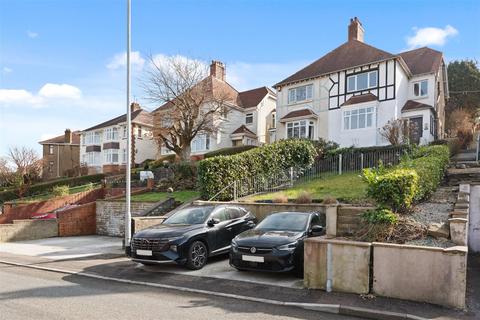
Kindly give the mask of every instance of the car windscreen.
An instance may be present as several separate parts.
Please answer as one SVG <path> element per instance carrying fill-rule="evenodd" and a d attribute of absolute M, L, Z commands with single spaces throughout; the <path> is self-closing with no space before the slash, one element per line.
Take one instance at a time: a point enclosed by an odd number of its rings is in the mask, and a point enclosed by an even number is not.
<path fill-rule="evenodd" d="M 204 223 L 212 211 L 213 211 L 214 207 L 207 206 L 209 207 L 196 207 L 186 208 L 178 211 L 168 218 L 162 223 L 166 224 L 200 224 Z"/>
<path fill-rule="evenodd" d="M 305 230 L 308 222 L 309 216 L 308 214 L 300 213 L 290 213 L 286 214 L 282 213 L 283 214 L 273 214 L 267 217 L 261 222 L 257 226 L 255 229 L 269 230 L 280 231 L 301 231 Z"/>

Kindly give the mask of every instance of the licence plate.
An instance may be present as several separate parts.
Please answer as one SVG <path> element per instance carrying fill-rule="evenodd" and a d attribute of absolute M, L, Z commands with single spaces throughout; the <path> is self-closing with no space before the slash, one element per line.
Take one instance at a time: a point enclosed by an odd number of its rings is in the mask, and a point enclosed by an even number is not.
<path fill-rule="evenodd" d="M 138 249 L 137 251 L 136 249 L 136 253 L 137 255 L 148 256 L 152 256 L 152 250 L 142 250 Z"/>
<path fill-rule="evenodd" d="M 242 259 L 243 261 L 258 262 L 264 262 L 264 257 L 262 256 L 254 256 L 246 255 L 242 255 Z"/>

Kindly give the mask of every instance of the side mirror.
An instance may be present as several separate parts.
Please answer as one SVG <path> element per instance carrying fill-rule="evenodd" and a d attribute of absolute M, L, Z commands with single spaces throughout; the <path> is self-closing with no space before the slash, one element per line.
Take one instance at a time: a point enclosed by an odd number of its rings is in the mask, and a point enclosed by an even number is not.
<path fill-rule="evenodd" d="M 256 225 L 254 221 L 251 220 L 247 222 L 247 226 L 251 228 L 254 228 Z"/>
<path fill-rule="evenodd" d="M 219 223 L 221 221 L 218 219 L 213 218 L 209 220 L 208 220 L 207 224 L 209 227 L 213 227 L 214 225 Z"/>
<path fill-rule="evenodd" d="M 311 236 L 312 235 L 320 235 L 322 234 L 324 229 L 323 226 L 317 225 L 313 225 L 310 231 Z"/>

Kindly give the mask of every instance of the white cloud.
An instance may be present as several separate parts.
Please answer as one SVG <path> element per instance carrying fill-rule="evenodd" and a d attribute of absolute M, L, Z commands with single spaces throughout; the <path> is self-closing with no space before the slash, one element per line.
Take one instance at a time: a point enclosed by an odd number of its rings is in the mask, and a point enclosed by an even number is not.
<path fill-rule="evenodd" d="M 81 90 L 76 87 L 71 85 L 65 84 L 57 84 L 47 83 L 39 90 L 38 95 L 42 97 L 49 98 L 57 98 L 78 99 L 81 97 Z"/>
<path fill-rule="evenodd" d="M 0 89 L 0 101 L 6 105 L 25 105 L 38 108 L 39 107 L 45 107 L 58 101 L 70 100 L 69 101 L 79 100 L 81 96 L 81 90 L 74 86 L 66 84 L 57 84 L 47 83 L 35 94 L 23 89 Z"/>
<path fill-rule="evenodd" d="M 444 28 L 427 27 L 425 28 L 413 28 L 416 34 L 407 38 L 407 44 L 409 48 L 413 48 L 431 45 L 442 46 L 445 44 L 448 38 L 456 36 L 459 31 L 450 25 L 448 25 Z"/>
<path fill-rule="evenodd" d="M 122 53 L 115 54 L 111 60 L 106 66 L 109 69 L 114 70 L 125 67 L 126 66 L 127 56 L 126 52 Z M 142 68 L 145 62 L 145 60 L 138 51 L 133 51 L 130 56 L 130 60 L 131 66 L 139 69 L 143 69 Z"/>
<path fill-rule="evenodd" d="M 28 37 L 34 39 L 32 38 L 37 38 L 39 34 L 36 32 L 31 31 L 27 31 L 27 35 Z"/>
<path fill-rule="evenodd" d="M 2 73 L 8 74 L 6 73 L 10 73 L 14 70 L 8 67 L 3 67 L 2 71 L 4 72 Z"/>

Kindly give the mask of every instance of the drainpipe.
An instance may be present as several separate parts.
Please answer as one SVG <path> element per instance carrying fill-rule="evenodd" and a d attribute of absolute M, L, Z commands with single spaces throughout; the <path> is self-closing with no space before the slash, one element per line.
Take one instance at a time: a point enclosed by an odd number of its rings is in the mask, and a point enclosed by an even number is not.
<path fill-rule="evenodd" d="M 327 273 L 326 290 L 327 292 L 331 292 L 332 290 L 332 252 L 331 243 L 327 243 Z"/>
<path fill-rule="evenodd" d="M 59 172 L 59 157 L 60 149 L 60 145 L 57 145 L 57 177 L 60 177 Z"/>

